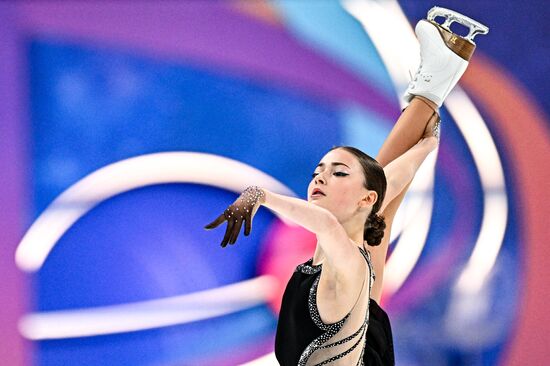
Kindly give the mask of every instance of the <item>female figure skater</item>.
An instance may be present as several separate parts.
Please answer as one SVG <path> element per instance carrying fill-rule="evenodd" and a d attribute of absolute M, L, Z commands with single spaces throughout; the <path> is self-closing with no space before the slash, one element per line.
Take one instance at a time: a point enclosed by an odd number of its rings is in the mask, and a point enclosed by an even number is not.
<path fill-rule="evenodd" d="M 256 186 L 250 186 L 215 220 L 204 228 L 211 229 L 225 221 L 229 222 L 221 246 L 235 243 L 243 223 L 245 236 L 250 234 L 253 217 L 261 204 L 316 234 L 317 245 L 312 258 L 297 266 L 285 289 L 278 321 L 274 353 L 281 365 L 394 365 L 393 343 L 389 318 L 379 305 L 392 221 L 417 170 L 428 154 L 439 145 L 439 108 L 466 68 L 475 46 L 471 40 L 476 33 L 487 33 L 486 27 L 457 13 L 441 8 L 433 8 L 428 15 L 429 21 L 419 21 L 415 30 L 420 43 L 422 63 L 404 95 L 409 104 L 403 111 L 375 160 L 358 149 L 347 146 L 335 147 L 325 154 L 316 168 L 308 188 L 307 201 L 274 193 Z M 432 20 L 436 16 L 443 16 L 474 28 L 465 39 L 448 30 L 448 20 L 442 26 Z"/>

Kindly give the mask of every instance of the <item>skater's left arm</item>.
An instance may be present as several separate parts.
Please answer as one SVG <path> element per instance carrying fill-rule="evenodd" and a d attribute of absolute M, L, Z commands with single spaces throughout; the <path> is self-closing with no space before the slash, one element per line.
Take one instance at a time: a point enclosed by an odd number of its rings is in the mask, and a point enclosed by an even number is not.
<path fill-rule="evenodd" d="M 386 225 L 381 243 L 376 246 L 369 246 L 369 250 L 372 256 L 372 261 L 376 277 L 371 292 L 371 297 L 379 303 L 381 298 L 387 252 L 388 251 L 392 225 L 396 213 L 418 169 L 427 156 L 437 147 L 438 143 L 434 136 L 423 139 L 404 154 L 393 161 L 384 168 L 388 185 L 387 184 L 386 194 L 380 210 Z"/>
<path fill-rule="evenodd" d="M 398 210 L 411 183 L 410 181 L 399 195 L 387 204 L 382 214 L 385 218 L 386 227 L 384 231 L 384 235 L 381 242 L 378 246 L 369 246 L 369 250 L 372 256 L 372 261 L 376 277 L 372 288 L 370 297 L 379 303 L 380 303 L 382 293 L 383 285 L 385 264 L 390 241 L 392 223 Z"/>
<path fill-rule="evenodd" d="M 382 205 L 380 211 L 385 220 L 386 226 L 381 243 L 377 246 L 369 246 L 369 250 L 372 255 L 372 260 L 376 277 L 371 292 L 371 296 L 375 301 L 380 302 L 382 291 L 386 259 L 390 238 L 393 221 L 399 207 L 400 206 L 416 172 L 427 156 L 438 146 L 439 140 L 437 129 L 433 119 L 426 127 L 423 139 L 404 154 L 390 163 L 384 168 L 387 178 L 388 184 L 385 197 Z"/>
<path fill-rule="evenodd" d="M 438 145 L 437 137 L 431 136 L 422 139 L 414 146 L 402 155 L 390 163 L 383 169 L 386 176 L 387 184 L 385 197 L 379 212 L 383 212 L 389 203 L 396 198 L 399 193 L 403 191 L 406 186 L 411 182 L 420 166 L 429 154 L 436 149 Z"/>

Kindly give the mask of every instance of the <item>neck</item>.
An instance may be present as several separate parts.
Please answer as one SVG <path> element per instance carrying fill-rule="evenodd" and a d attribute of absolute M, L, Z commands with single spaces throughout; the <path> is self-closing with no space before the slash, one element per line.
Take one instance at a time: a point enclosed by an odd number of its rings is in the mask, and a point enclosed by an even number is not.
<path fill-rule="evenodd" d="M 350 239 L 355 245 L 359 247 L 363 247 L 364 235 L 364 227 L 363 223 L 359 224 L 356 222 L 347 222 L 342 224 L 347 234 Z"/>

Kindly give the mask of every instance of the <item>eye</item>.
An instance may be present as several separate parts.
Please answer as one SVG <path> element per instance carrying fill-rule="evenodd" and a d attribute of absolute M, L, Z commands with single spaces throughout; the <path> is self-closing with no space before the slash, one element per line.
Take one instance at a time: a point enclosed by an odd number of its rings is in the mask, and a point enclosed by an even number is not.
<path fill-rule="evenodd" d="M 349 175 L 349 174 L 342 172 L 337 172 L 333 173 L 335 176 L 339 176 L 341 177 Z M 320 173 L 313 173 L 312 175 L 312 179 L 313 178 L 319 174 Z"/>

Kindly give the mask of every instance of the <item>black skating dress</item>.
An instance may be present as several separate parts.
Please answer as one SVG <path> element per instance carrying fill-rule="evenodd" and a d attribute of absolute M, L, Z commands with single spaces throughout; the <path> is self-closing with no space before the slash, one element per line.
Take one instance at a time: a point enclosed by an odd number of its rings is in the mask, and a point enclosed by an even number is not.
<path fill-rule="evenodd" d="M 395 365 L 392 335 L 389 319 L 385 311 L 369 296 L 375 276 L 371 262 L 370 252 L 358 247 L 370 269 L 371 276 L 363 281 L 363 287 L 355 304 L 347 315 L 336 323 L 326 324 L 320 319 L 316 303 L 317 288 L 323 264 L 313 265 L 313 258 L 297 266 L 287 285 L 283 296 L 275 340 L 275 355 L 281 366 L 295 366 L 324 365 L 334 366 L 375 365 Z"/>

